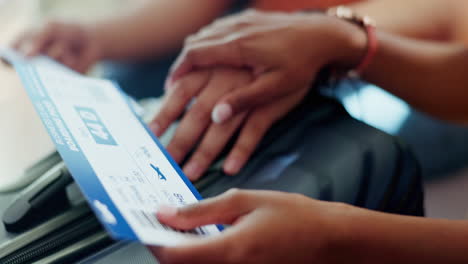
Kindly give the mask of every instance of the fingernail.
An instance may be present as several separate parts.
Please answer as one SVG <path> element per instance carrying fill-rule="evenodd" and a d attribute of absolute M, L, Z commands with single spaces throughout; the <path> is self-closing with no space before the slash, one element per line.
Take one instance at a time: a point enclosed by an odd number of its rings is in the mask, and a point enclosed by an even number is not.
<path fill-rule="evenodd" d="M 227 174 L 233 175 L 239 172 L 240 170 L 240 161 L 237 159 L 228 159 L 224 165 L 224 169 Z"/>
<path fill-rule="evenodd" d="M 200 177 L 201 172 L 201 168 L 198 164 L 194 162 L 191 162 L 184 167 L 184 172 L 190 180 L 191 179 L 196 179 L 199 175 Z"/>
<path fill-rule="evenodd" d="M 176 207 L 164 205 L 162 205 L 158 208 L 157 213 L 157 217 L 173 217 L 177 215 L 177 213 L 178 209 Z"/>
<path fill-rule="evenodd" d="M 215 123 L 220 124 L 224 122 L 230 118 L 232 116 L 233 112 L 232 107 L 228 104 L 224 103 L 222 104 L 216 105 L 212 112 L 212 121 Z"/>
<path fill-rule="evenodd" d="M 160 128 L 159 124 L 155 123 L 151 123 L 150 125 L 150 129 L 156 136 L 160 136 Z"/>

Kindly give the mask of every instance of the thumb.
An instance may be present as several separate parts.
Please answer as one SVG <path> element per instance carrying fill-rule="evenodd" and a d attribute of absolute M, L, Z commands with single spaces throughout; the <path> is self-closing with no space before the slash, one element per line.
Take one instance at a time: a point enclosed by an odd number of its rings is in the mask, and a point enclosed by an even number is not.
<path fill-rule="evenodd" d="M 171 68 L 169 75 L 169 85 L 189 72 L 196 68 L 202 67 L 221 66 L 227 66 L 240 67 L 245 66 L 237 44 L 236 40 L 222 40 L 205 41 L 201 43 L 193 44 L 188 44 L 184 49 Z"/>
<path fill-rule="evenodd" d="M 285 95 L 289 90 L 281 88 L 282 77 L 276 72 L 271 72 L 262 75 L 249 86 L 235 90 L 224 97 L 214 106 L 212 113 L 212 122 L 219 124 L 224 123 L 232 117 L 238 114 L 258 107 L 275 100 L 280 97 Z"/>
<path fill-rule="evenodd" d="M 38 55 L 46 50 L 49 45 L 50 45 L 56 41 L 58 37 L 59 29 L 59 24 L 54 22 L 49 22 L 44 29 L 35 35 L 31 40 L 32 42 L 28 44 L 30 45 L 25 55 L 28 57 L 33 57 Z"/>
<path fill-rule="evenodd" d="M 217 197 L 208 199 L 195 204 L 180 208 L 161 206 L 157 213 L 158 220 L 162 223 L 170 226 L 176 229 L 187 230 L 206 225 L 213 224 L 233 224 L 237 219 L 254 210 L 257 204 L 255 200 L 250 198 L 249 192 L 235 190 L 231 190 Z"/>

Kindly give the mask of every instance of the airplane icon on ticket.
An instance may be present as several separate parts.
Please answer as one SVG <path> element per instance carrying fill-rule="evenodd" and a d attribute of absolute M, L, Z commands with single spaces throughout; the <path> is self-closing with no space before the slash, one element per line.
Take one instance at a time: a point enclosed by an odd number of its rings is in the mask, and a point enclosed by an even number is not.
<path fill-rule="evenodd" d="M 158 167 L 152 164 L 150 164 L 150 165 L 156 172 L 160 180 L 167 181 L 167 179 Z"/>

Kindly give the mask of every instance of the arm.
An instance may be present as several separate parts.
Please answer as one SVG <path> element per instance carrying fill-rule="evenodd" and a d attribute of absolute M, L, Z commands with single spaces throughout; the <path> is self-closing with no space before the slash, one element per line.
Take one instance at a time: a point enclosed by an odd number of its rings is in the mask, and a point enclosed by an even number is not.
<path fill-rule="evenodd" d="M 141 59 L 150 56 L 159 56 L 176 51 L 181 47 L 186 36 L 197 31 L 198 29 L 207 24 L 222 14 L 232 1 L 202 0 L 179 0 L 175 1 L 169 0 L 152 0 L 126 15 L 117 17 L 101 22 L 96 25 L 88 25 L 92 33 L 105 49 L 102 54 L 104 59 Z"/>
<path fill-rule="evenodd" d="M 25 55 L 30 57 L 42 54 L 46 55 L 75 70 L 84 73 L 99 60 L 107 59 L 112 60 L 130 60 L 147 59 L 152 56 L 164 56 L 179 49 L 187 35 L 194 32 L 221 14 L 231 1 L 201 0 L 194 1 L 188 0 L 179 0 L 175 1 L 167 0 L 147 0 L 146 3 L 121 16 L 117 16 L 98 22 L 85 24 L 67 23 L 62 21 L 50 22 L 40 29 L 27 31 L 22 34 L 15 42 L 13 46 Z"/>
<path fill-rule="evenodd" d="M 468 122 L 468 81 L 467 77 L 468 61 L 468 49 L 461 45 L 419 41 L 400 37 L 385 33 L 378 34 L 380 49 L 364 76 L 366 80 L 376 84 L 408 102 L 421 110 L 440 118 L 455 121 Z"/>
<path fill-rule="evenodd" d="M 465 13 L 468 12 L 468 3 L 463 0 L 372 0 L 357 3 L 351 6 L 354 10 L 363 15 L 368 15 L 374 19 L 377 23 L 379 28 L 388 32 L 413 38 L 444 41 L 467 41 L 468 39 L 463 35 L 467 33 L 468 18 Z"/>
<path fill-rule="evenodd" d="M 347 232 L 340 240 L 343 244 L 339 245 L 345 260 L 353 259 L 357 263 L 380 263 L 384 264 L 399 263 L 403 264 L 418 263 L 432 264 L 441 263 L 468 263 L 468 258 L 466 251 L 468 244 L 468 221 L 454 221 L 401 216 L 374 212 L 361 209 L 351 209 L 350 214 L 344 220 Z"/>
<path fill-rule="evenodd" d="M 321 68 L 327 65 L 350 68 L 358 64 L 362 57 L 367 43 L 366 36 L 363 30 L 350 23 L 322 15 L 298 14 L 262 13 L 250 11 L 215 24 L 204 29 L 203 34 L 193 35 L 174 66 L 167 83 L 167 87 L 174 96 L 169 96 L 160 113 L 152 123 L 153 131 L 160 136 L 185 108 L 192 97 L 198 96 L 204 89 L 190 89 L 189 83 L 182 80 L 183 76 L 197 68 L 221 66 L 239 67 L 250 71 L 254 78 L 242 87 L 220 96 L 199 116 L 208 117 L 216 124 L 223 124 L 233 118 L 237 118 L 245 112 L 255 110 L 269 105 L 307 90 Z M 465 71 L 468 67 L 468 51 L 463 45 L 410 39 L 383 32 L 378 34 L 380 48 L 373 62 L 363 76 L 369 81 L 375 83 L 407 101 L 420 109 L 440 118 L 462 122 L 468 122 L 468 92 L 466 88 Z M 233 174 L 241 168 L 260 139 L 262 133 L 251 130 L 248 137 L 242 134 L 240 139 L 249 138 L 249 151 L 236 151 L 245 147 L 234 148 L 225 164 L 236 164 L 233 168 L 226 165 L 225 170 Z M 193 137 L 193 129 L 181 133 L 188 137 Z M 203 144 L 197 153 L 203 153 Z M 173 144 L 178 145 L 178 140 L 174 140 Z M 218 153 L 212 149 L 209 153 Z"/>
<path fill-rule="evenodd" d="M 184 230 L 208 224 L 219 223 L 233 225 L 220 235 L 195 241 L 191 244 L 177 247 L 154 248 L 153 251 L 161 263 L 248 263 L 317 263 L 332 264 L 336 263 L 385 264 L 411 264 L 415 263 L 436 264 L 442 263 L 449 264 L 468 263 L 466 251 L 468 247 L 468 222 L 430 219 L 386 214 L 337 203 L 318 201 L 299 195 L 275 192 L 255 191 L 230 191 L 225 194 L 187 207 L 177 208 L 160 207 L 157 218 L 163 223 Z"/>
<path fill-rule="evenodd" d="M 248 65 L 257 76 L 254 82 L 246 88 L 225 96 L 214 109 L 213 116 L 221 107 L 230 109 L 221 122 L 240 112 L 287 94 L 300 88 L 306 83 L 312 82 L 318 70 L 326 65 L 335 65 L 339 67 L 351 67 L 358 64 L 368 43 L 364 30 L 347 22 L 321 15 L 283 15 L 251 12 L 237 17 L 239 23 L 236 34 L 218 37 L 213 37 L 209 32 L 217 32 L 223 28 L 220 22 L 206 29 L 203 35 L 195 36 L 187 46 L 171 72 L 169 84 L 197 66 L 227 65 L 236 67 Z M 419 109 L 437 117 L 453 121 L 468 122 L 468 91 L 467 87 L 468 49 L 464 45 L 411 39 L 390 33 L 380 32 L 378 38 L 380 47 L 372 63 L 363 77 L 407 101 Z M 224 30 L 233 32 L 232 27 Z"/>

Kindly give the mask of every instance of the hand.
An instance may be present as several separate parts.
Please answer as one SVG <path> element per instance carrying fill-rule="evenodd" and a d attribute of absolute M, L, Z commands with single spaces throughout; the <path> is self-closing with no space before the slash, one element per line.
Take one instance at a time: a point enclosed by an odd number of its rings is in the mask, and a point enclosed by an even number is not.
<path fill-rule="evenodd" d="M 231 190 L 224 194 L 184 208 L 177 208 L 162 207 L 157 214 L 159 221 L 165 224 L 181 230 L 189 230 L 200 226 L 212 224 L 224 224 L 233 225 L 218 236 L 202 238 L 189 245 L 163 248 L 157 247 L 150 248 L 161 264 L 194 263 L 208 264 L 213 263 L 298 263 L 345 263 L 350 260 L 339 262 L 340 254 L 335 249 L 339 248 L 338 243 L 347 230 L 343 223 L 343 216 L 352 214 L 356 209 L 350 206 L 328 202 L 316 201 L 301 195 L 266 191 L 247 191 Z"/>
<path fill-rule="evenodd" d="M 196 71 L 188 74 L 174 83 L 174 89 L 168 90 L 162 107 L 150 126 L 157 136 L 161 136 L 166 130 L 185 110 L 192 100 L 196 99 L 182 119 L 174 135 L 167 148 L 175 161 L 179 163 L 183 161 L 189 152 L 197 147 L 183 169 L 188 178 L 193 181 L 198 180 L 221 152 L 230 139 L 239 131 L 239 135 L 223 166 L 225 172 L 230 175 L 237 174 L 245 164 L 264 135 L 273 124 L 287 113 L 302 100 L 307 91 L 306 86 L 296 92 L 268 104 L 241 113 L 223 124 L 218 124 L 211 121 L 211 111 L 219 99 L 228 94 L 244 88 L 251 82 L 251 75 L 245 70 L 233 69 L 221 67 L 217 69 Z"/>
<path fill-rule="evenodd" d="M 13 47 L 28 57 L 36 56 L 40 54 L 44 54 L 69 67 L 79 72 L 84 73 L 101 58 L 102 48 L 93 33 L 91 29 L 81 25 L 68 23 L 56 22 L 50 22 L 40 29 L 26 32 L 14 43 Z"/>
<path fill-rule="evenodd" d="M 366 36 L 364 31 L 353 24 L 322 14 L 298 14 L 266 13 L 254 11 L 249 11 L 242 14 L 223 19 L 204 29 L 194 36 L 189 37 L 182 53 L 172 68 L 167 84 L 167 89 L 173 88 L 176 81 L 189 72 L 197 69 L 222 65 L 249 69 L 254 77 L 254 81 L 247 86 L 227 94 L 218 101 L 213 111 L 213 121 L 221 123 L 240 113 L 289 95 L 311 84 L 319 70 L 330 64 L 340 67 L 351 67 L 357 64 L 364 52 L 366 44 Z"/>

